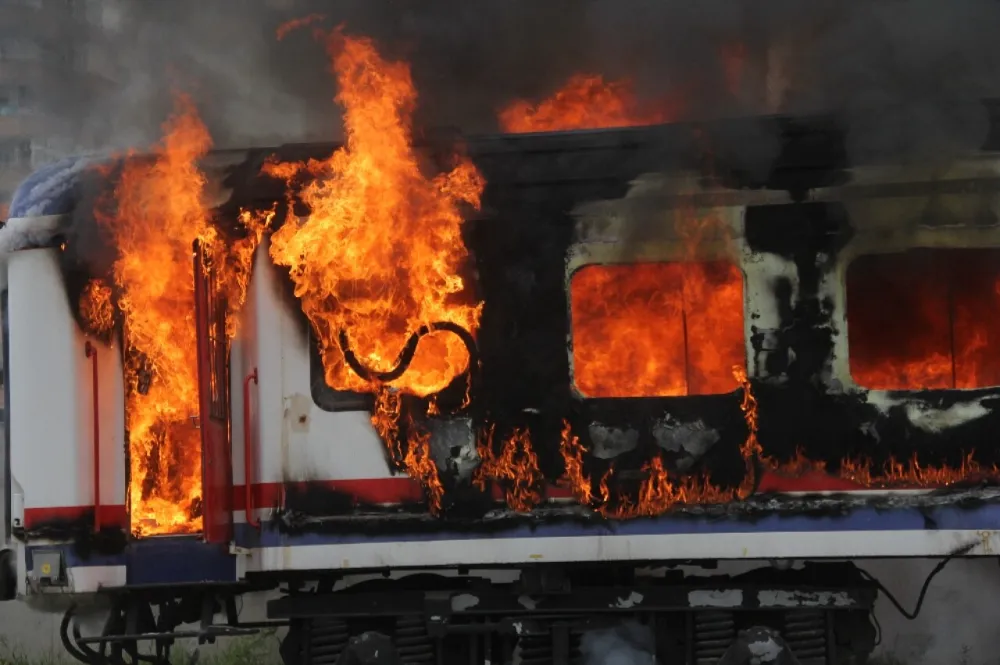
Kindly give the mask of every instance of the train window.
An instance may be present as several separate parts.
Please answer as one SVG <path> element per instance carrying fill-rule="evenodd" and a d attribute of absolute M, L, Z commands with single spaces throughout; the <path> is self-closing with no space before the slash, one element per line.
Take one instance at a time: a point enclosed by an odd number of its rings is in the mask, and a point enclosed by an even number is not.
<path fill-rule="evenodd" d="M 731 368 L 745 365 L 743 276 L 738 267 L 726 261 L 711 262 L 599 264 L 585 266 L 573 274 L 570 285 L 573 373 L 576 387 L 586 397 L 684 396 L 729 393 L 738 387 Z"/>
<path fill-rule="evenodd" d="M 847 317 L 850 371 L 856 383 L 865 388 L 890 390 L 969 389 L 1000 385 L 1000 318 L 996 314 L 1000 309 L 1000 249 L 919 249 L 899 253 L 861 256 L 850 263 L 847 274 Z"/>

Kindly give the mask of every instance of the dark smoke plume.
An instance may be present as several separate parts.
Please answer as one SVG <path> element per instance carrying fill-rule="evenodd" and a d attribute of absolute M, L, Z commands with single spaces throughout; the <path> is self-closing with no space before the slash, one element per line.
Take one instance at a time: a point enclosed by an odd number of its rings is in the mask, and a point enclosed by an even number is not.
<path fill-rule="evenodd" d="M 1000 3 L 990 0 L 770 0 L 761 3 L 744 0 L 478 0 L 242 0 L 238 3 L 175 0 L 124 4 L 117 27 L 99 38 L 117 70 L 110 88 L 69 105 L 74 122 L 62 125 L 74 146 L 100 148 L 145 145 L 158 137 L 175 88 L 192 94 L 219 147 L 338 138 L 340 125 L 327 56 L 306 27 L 278 42 L 274 30 L 289 19 L 321 12 L 326 29 L 343 23 L 348 33 L 374 36 L 388 56 L 410 60 L 420 93 L 419 125 L 457 128 L 469 133 L 496 131 L 496 111 L 515 97 L 539 98 L 553 92 L 574 72 L 592 71 L 610 78 L 631 77 L 644 97 L 679 100 L 684 116 L 697 119 L 785 112 L 843 112 L 851 121 L 851 151 L 858 155 L 893 153 L 933 157 L 979 143 L 985 134 L 985 116 L 978 107 L 955 105 L 995 94 L 1000 71 L 1000 41 L 993 37 L 1000 20 Z M 767 159 L 774 150 L 757 135 L 744 148 Z"/>

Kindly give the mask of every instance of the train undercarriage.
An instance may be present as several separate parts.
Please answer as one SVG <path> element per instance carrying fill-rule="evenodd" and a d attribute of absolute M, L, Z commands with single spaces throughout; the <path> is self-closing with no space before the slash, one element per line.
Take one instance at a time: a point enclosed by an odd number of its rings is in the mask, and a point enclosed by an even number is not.
<path fill-rule="evenodd" d="M 852 563 L 821 563 L 792 568 L 775 564 L 736 575 L 711 574 L 714 564 L 668 568 L 541 566 L 511 570 L 392 573 L 372 570 L 362 582 L 332 574 L 250 580 L 251 586 L 195 586 L 180 588 L 135 588 L 107 593 L 107 619 L 100 634 L 85 635 L 71 607 L 62 623 L 63 643 L 72 656 L 91 665 L 124 665 L 138 662 L 167 663 L 178 640 L 193 639 L 201 643 L 277 629 L 281 638 L 280 655 L 284 665 L 368 664 L 391 665 L 425 664 L 598 665 L 605 663 L 684 663 L 690 665 L 742 665 L 752 663 L 846 665 L 865 662 L 876 644 L 877 632 L 872 613 L 879 586 Z M 280 595 L 267 603 L 267 622 L 240 623 L 240 593 L 280 588 Z"/>

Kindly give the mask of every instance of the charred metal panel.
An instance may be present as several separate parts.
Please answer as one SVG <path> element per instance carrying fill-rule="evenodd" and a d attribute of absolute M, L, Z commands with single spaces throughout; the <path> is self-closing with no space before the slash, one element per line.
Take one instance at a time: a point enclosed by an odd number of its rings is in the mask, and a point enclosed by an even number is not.
<path fill-rule="evenodd" d="M 777 140 L 771 174 L 754 176 L 720 150 L 709 168 L 699 158 L 737 125 L 697 132 L 688 127 L 476 139 L 466 146 L 487 180 L 483 210 L 466 225 L 466 241 L 473 255 L 476 290 L 485 304 L 477 341 L 482 361 L 470 407 L 462 412 L 476 426 L 487 418 L 500 429 L 528 428 L 542 474 L 553 484 L 565 471 L 558 445 L 565 420 L 588 450 L 585 473 L 598 478 L 611 468 L 638 470 L 648 459 L 661 454 L 676 473 L 704 473 L 717 485 L 734 488 L 745 479 L 746 465 L 738 450 L 748 434 L 737 383 L 728 394 L 673 397 L 583 398 L 575 388 L 567 340 L 571 339 L 567 276 L 580 264 L 678 258 L 682 249 L 671 220 L 690 208 L 716 211 L 727 230 L 714 240 L 699 243 L 697 258 L 729 257 L 744 273 L 747 366 L 759 408 L 759 438 L 766 456 L 781 463 L 799 452 L 834 472 L 845 457 L 866 456 L 877 466 L 891 458 L 906 460 L 916 454 L 923 465 L 959 465 L 972 448 L 983 465 L 1000 461 L 989 433 L 997 428 L 999 390 L 894 392 L 864 390 L 854 385 L 846 366 L 847 340 L 843 293 L 844 272 L 852 257 L 867 251 L 928 243 L 920 224 L 933 211 L 950 210 L 937 224 L 971 223 L 981 231 L 995 225 L 991 202 L 997 197 L 992 163 L 944 177 L 924 169 L 858 168 L 846 162 L 843 129 L 829 120 L 762 123 L 757 130 Z M 463 446 L 449 445 L 457 456 L 436 455 L 455 504 L 469 506 L 465 474 L 454 475 L 460 456 L 471 464 L 472 431 Z M 920 209 L 893 239 L 873 219 L 901 220 L 900 200 Z M 330 148 L 299 146 L 279 149 L 281 160 L 321 155 Z M 460 403 L 466 387 L 462 378 L 446 391 L 443 405 Z M 988 183 L 971 194 L 979 203 L 968 214 L 969 182 Z M 625 474 L 615 489 L 635 491 L 638 480 Z M 409 409 L 424 421 L 425 401 L 410 400 Z M 257 197 L 273 186 L 255 177 Z M 981 234 L 970 243 L 993 242 Z M 754 192 L 760 185 L 781 191 Z"/>
<path fill-rule="evenodd" d="M 711 124 L 542 135 L 478 137 L 459 145 L 451 139 L 426 147 L 429 162 L 466 149 L 487 180 L 481 212 L 470 212 L 464 238 L 472 256 L 467 273 L 484 305 L 477 343 L 481 364 L 470 388 L 463 376 L 434 399 L 436 416 L 427 416 L 431 400 L 405 398 L 403 410 L 434 433 L 433 453 L 447 489 L 446 517 L 480 519 L 497 505 L 469 482 L 477 430 L 488 421 L 502 434 L 528 429 L 541 474 L 553 486 L 566 471 L 559 445 L 567 421 L 588 451 L 583 471 L 596 479 L 612 467 L 624 471 L 610 489 L 635 492 L 643 463 L 662 456 L 674 474 L 704 474 L 722 488 L 738 487 L 748 473 L 740 449 L 748 434 L 739 384 L 720 394 L 666 397 L 586 398 L 574 387 L 568 281 L 574 269 L 589 262 L 726 258 L 739 266 L 744 276 L 746 367 L 758 405 L 759 439 L 764 455 L 781 463 L 799 452 L 834 472 L 845 457 L 868 456 L 876 466 L 891 458 L 907 460 L 916 455 L 922 465 L 960 465 L 972 449 L 983 466 L 1000 461 L 993 434 L 1000 425 L 1000 390 L 871 391 L 855 386 L 847 364 L 850 342 L 845 303 L 845 272 L 855 256 L 918 247 L 999 247 L 996 156 L 978 155 L 968 165 L 942 172 L 920 167 L 851 164 L 845 147 L 850 129 L 836 118 L 756 119 Z M 293 161 L 327 156 L 336 145 L 310 144 L 246 151 L 221 166 L 215 192 L 220 220 L 231 219 L 239 208 L 285 206 L 285 184 L 259 174 L 264 160 Z M 344 528 L 326 517 L 386 518 L 386 508 L 361 506 L 351 496 L 288 478 L 283 521 L 288 528 Z M 671 220 L 686 209 L 716 210 L 726 231 L 686 257 Z M 798 499 L 694 509 L 704 515 L 719 511 L 751 515 L 772 510 L 835 509 L 904 499 L 840 498 L 810 502 Z M 323 409 L 367 407 L 371 399 L 328 394 L 315 361 L 313 400 Z M 520 520 L 582 518 L 577 507 L 548 507 Z M 403 519 L 396 505 L 389 528 L 420 531 L 424 517 Z M 906 501 L 943 502 L 938 494 Z"/>

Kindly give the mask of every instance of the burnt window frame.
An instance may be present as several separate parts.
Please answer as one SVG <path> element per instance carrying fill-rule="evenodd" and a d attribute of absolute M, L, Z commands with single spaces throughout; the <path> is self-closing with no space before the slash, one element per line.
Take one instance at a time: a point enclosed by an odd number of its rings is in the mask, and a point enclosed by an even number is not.
<path fill-rule="evenodd" d="M 979 253 L 995 253 L 1000 260 L 1000 246 L 987 245 L 937 246 L 914 245 L 901 247 L 888 251 L 859 253 L 850 258 L 843 270 L 843 315 L 846 333 L 846 369 L 849 380 L 860 389 L 871 392 L 915 393 L 935 391 L 980 391 L 1000 388 L 1000 378 L 994 383 L 970 387 L 959 387 L 958 354 L 959 346 L 956 340 L 957 315 L 956 292 L 957 266 L 962 265 L 961 257 Z M 857 327 L 852 330 L 852 319 L 850 315 L 851 269 L 860 261 L 876 261 L 880 259 L 892 259 L 923 253 L 933 261 L 933 274 L 946 279 L 944 287 L 947 294 L 947 314 L 949 345 L 945 350 L 951 363 L 951 385 L 946 387 L 870 387 L 857 379 L 854 372 L 853 351 L 856 347 Z M 909 363 L 926 362 L 926 359 L 908 359 Z M 916 325 L 907 325 L 908 328 L 920 328 Z"/>
<path fill-rule="evenodd" d="M 222 294 L 218 277 L 218 271 L 213 268 L 210 261 L 205 261 L 201 268 L 204 272 L 207 287 L 206 320 L 207 327 L 209 390 L 209 417 L 220 422 L 228 422 L 230 413 L 229 358 L 229 342 L 226 328 L 227 300 Z"/>
<path fill-rule="evenodd" d="M 611 396 L 589 395 L 580 388 L 576 380 L 575 329 L 573 318 L 572 286 L 574 277 L 582 270 L 595 266 L 636 266 L 654 264 L 660 265 L 709 264 L 726 264 L 735 269 L 740 276 L 741 298 L 741 319 L 742 325 L 740 331 L 743 353 L 742 367 L 749 373 L 749 356 L 747 348 L 747 339 L 746 322 L 747 318 L 746 301 L 748 278 L 742 263 L 727 256 L 719 256 L 711 258 L 687 259 L 649 259 L 633 261 L 590 261 L 576 266 L 568 273 L 565 285 L 569 338 L 568 351 L 570 358 L 569 382 L 571 389 L 582 400 L 671 399 L 711 398 L 729 395 L 741 389 L 735 380 L 731 391 L 716 393 L 688 393 L 680 395 L 617 395 Z M 685 374 L 689 374 L 690 354 L 690 345 L 684 351 Z M 685 316 L 683 326 L 687 325 Z"/>

